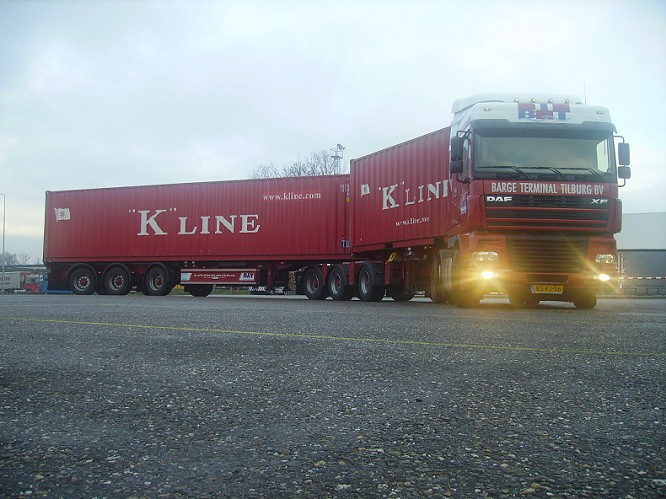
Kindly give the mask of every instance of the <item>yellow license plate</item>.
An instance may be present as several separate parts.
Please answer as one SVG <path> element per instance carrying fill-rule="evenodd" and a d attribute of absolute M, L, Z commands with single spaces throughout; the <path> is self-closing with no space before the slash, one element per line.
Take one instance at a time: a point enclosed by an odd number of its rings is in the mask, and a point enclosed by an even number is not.
<path fill-rule="evenodd" d="M 537 294 L 563 294 L 564 286 L 560 284 L 532 284 L 531 289 L 532 293 Z"/>

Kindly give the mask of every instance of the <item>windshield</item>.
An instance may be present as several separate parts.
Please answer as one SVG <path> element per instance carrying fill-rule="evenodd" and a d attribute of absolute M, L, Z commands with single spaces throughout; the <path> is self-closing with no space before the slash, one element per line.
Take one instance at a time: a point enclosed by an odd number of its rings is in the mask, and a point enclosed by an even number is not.
<path fill-rule="evenodd" d="M 480 129 L 474 136 L 473 169 L 475 178 L 511 178 L 558 179 L 568 181 L 590 181 L 592 176 L 596 181 L 615 182 L 614 152 L 612 137 L 607 133 L 599 131 L 583 133 L 579 130 L 574 133 L 563 131 L 529 131 Z"/>

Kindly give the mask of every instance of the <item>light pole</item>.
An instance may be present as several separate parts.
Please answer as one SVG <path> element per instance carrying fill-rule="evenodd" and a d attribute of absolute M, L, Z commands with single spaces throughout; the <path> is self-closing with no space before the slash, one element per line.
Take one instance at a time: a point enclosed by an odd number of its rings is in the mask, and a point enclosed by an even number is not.
<path fill-rule="evenodd" d="M 331 157 L 333 160 L 333 174 L 337 174 L 341 173 L 341 162 L 343 158 L 343 152 L 345 148 L 342 144 L 337 144 L 336 148 L 330 150 L 331 152 Z"/>
<path fill-rule="evenodd" d="M 0 194 L 3 198 L 3 220 L 2 227 L 3 225 L 2 238 L 2 293 L 4 296 L 5 290 L 5 237 L 6 227 L 5 223 L 6 219 L 5 212 L 6 214 L 6 198 L 5 194 L 1 193 Z"/>

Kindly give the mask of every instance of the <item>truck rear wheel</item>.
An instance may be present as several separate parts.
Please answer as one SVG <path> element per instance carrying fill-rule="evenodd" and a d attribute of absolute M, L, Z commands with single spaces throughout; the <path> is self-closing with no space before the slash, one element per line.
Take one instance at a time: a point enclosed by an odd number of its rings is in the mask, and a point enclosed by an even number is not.
<path fill-rule="evenodd" d="M 131 289 L 131 281 L 129 273 L 122 265 L 114 265 L 105 272 L 102 285 L 106 294 L 113 295 L 125 295 L 129 293 Z"/>
<path fill-rule="evenodd" d="M 347 301 L 352 299 L 354 294 L 354 290 L 352 286 L 349 286 L 347 274 L 341 266 L 336 266 L 329 272 L 328 283 L 328 288 L 330 296 L 337 301 Z"/>
<path fill-rule="evenodd" d="M 162 265 L 154 265 L 147 271 L 144 277 L 143 288 L 143 293 L 148 296 L 164 296 L 170 293 L 170 292 L 173 287 L 169 271 Z"/>
<path fill-rule="evenodd" d="M 377 302 L 382 300 L 385 294 L 385 286 L 377 286 L 373 285 L 372 270 L 369 265 L 364 265 L 359 272 L 357 282 L 358 290 L 358 294 L 361 300 L 368 302 Z"/>
<path fill-rule="evenodd" d="M 305 295 L 312 300 L 322 300 L 326 298 L 327 294 L 327 290 L 324 282 L 321 268 L 317 267 L 311 267 L 304 273 L 303 283 Z"/>
<path fill-rule="evenodd" d="M 97 287 L 97 277 L 95 271 L 89 267 L 79 267 L 72 271 L 69 277 L 69 288 L 74 294 L 81 295 L 90 295 L 94 293 Z"/>

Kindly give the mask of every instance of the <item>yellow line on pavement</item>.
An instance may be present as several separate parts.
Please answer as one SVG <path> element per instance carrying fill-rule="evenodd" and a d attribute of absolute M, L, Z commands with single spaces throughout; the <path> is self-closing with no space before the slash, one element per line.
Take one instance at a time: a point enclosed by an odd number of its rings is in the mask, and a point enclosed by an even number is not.
<path fill-rule="evenodd" d="M 302 333 L 272 332 L 232 330 L 212 328 L 185 327 L 137 324 L 63 320 L 64 319 L 44 319 L 25 317 L 0 317 L 3 320 L 24 321 L 28 322 L 62 324 L 108 327 L 133 328 L 138 329 L 189 332 L 202 332 L 275 337 L 340 341 L 394 345 L 409 345 L 467 349 L 546 353 L 564 353 L 590 355 L 647 357 L 666 358 L 666 353 L 654 352 L 641 352 L 571 349 L 525 347 L 505 345 L 496 345 L 410 340 L 364 337 L 355 337 L 328 335 L 321 335 Z"/>

